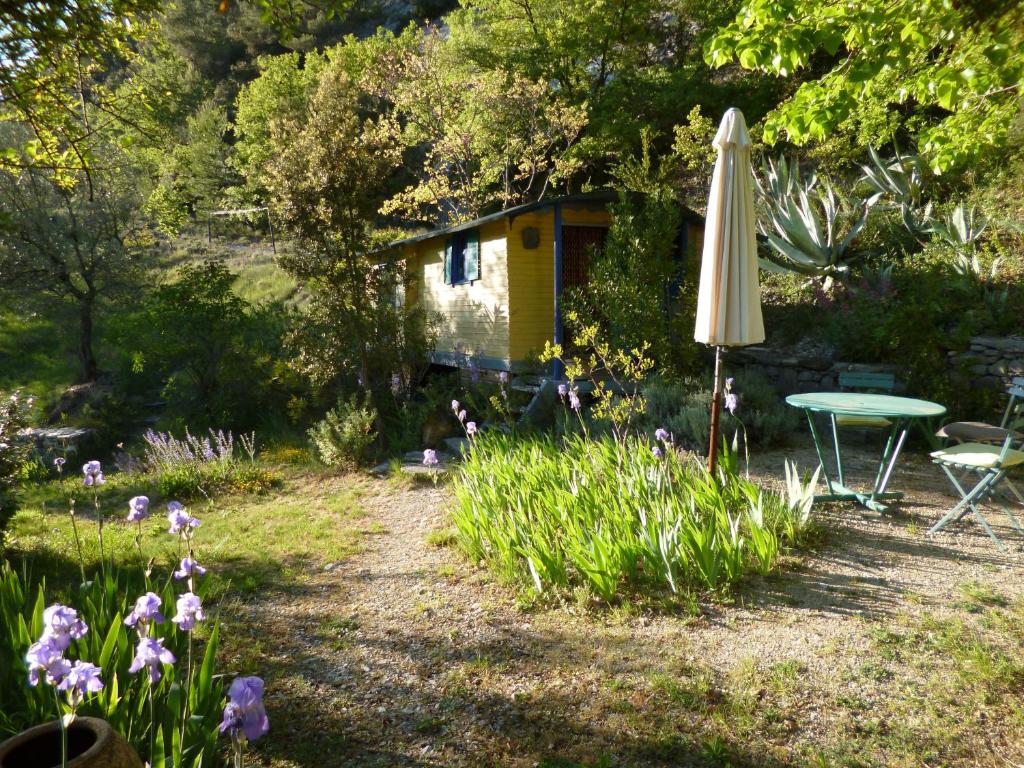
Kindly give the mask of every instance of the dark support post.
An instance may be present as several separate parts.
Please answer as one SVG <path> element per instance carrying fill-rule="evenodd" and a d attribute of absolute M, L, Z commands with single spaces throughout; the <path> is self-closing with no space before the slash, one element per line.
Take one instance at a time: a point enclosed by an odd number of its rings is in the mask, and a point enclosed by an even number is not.
<path fill-rule="evenodd" d="M 271 237 L 273 253 L 276 254 L 276 243 L 274 230 L 273 226 L 269 207 L 266 208 L 269 232 Z"/>
<path fill-rule="evenodd" d="M 564 343 L 564 336 L 562 322 L 562 312 L 561 301 L 563 288 L 562 281 L 562 266 L 563 258 L 562 235 L 562 208 L 560 203 L 555 203 L 554 209 L 554 343 L 560 345 Z M 565 374 L 564 367 L 561 361 L 556 359 L 552 361 L 552 377 L 556 380 L 562 380 Z"/>
<path fill-rule="evenodd" d="M 208 225 L 208 245 L 212 243 L 212 219 L 208 219 L 207 223 Z"/>
<path fill-rule="evenodd" d="M 710 440 L 708 459 L 708 471 L 713 475 L 715 470 L 717 457 L 717 449 L 719 442 L 719 421 L 721 406 L 721 372 L 720 368 L 721 358 L 721 347 L 716 345 L 715 352 L 714 385 L 711 413 Z"/>

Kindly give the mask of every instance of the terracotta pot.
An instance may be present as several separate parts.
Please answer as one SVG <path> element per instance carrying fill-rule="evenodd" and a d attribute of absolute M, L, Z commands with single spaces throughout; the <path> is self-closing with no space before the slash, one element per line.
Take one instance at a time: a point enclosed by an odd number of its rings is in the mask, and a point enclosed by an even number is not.
<path fill-rule="evenodd" d="M 105 720 L 88 717 L 78 717 L 68 729 L 68 768 L 141 768 L 142 763 L 136 752 Z M 0 744 L 0 768 L 58 768 L 61 764 L 61 746 L 59 722 L 53 721 L 28 729 Z"/>

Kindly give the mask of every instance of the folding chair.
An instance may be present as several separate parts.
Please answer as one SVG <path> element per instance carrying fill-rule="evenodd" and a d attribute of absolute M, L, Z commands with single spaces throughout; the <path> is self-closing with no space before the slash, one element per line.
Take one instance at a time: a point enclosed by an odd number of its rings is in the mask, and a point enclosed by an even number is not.
<path fill-rule="evenodd" d="M 943 426 L 935 433 L 939 438 L 951 439 L 961 443 L 965 442 L 996 443 L 1003 441 L 1007 436 L 1012 434 L 1013 440 L 1024 439 L 1024 434 L 1011 429 L 1010 420 L 1015 418 L 1020 400 L 1024 397 L 1024 377 L 1014 377 L 1007 390 L 1009 400 L 999 425 L 997 426 L 983 422 L 954 422 Z"/>
<path fill-rule="evenodd" d="M 1013 448 L 1016 421 L 1007 420 L 1007 433 L 1001 445 L 996 445 L 977 442 L 966 442 L 933 452 L 931 457 L 945 472 L 961 497 L 961 501 L 946 513 L 927 533 L 932 534 L 942 530 L 949 522 L 959 521 L 968 514 L 972 513 L 1000 550 L 1006 552 L 1005 548 L 977 506 L 985 501 L 998 495 L 1000 506 L 1018 532 L 1024 535 L 1024 528 L 1003 501 L 1011 501 L 1004 492 L 1002 486 L 1008 488 L 1018 502 L 1024 505 L 1024 498 L 1006 475 L 1008 468 L 1024 464 L 1024 450 Z M 973 473 L 978 476 L 977 483 L 969 490 L 965 489 L 966 481 Z M 1013 412 L 1016 414 L 1023 410 L 1024 402 L 1017 400 Z M 962 473 L 960 479 L 954 472 Z"/>

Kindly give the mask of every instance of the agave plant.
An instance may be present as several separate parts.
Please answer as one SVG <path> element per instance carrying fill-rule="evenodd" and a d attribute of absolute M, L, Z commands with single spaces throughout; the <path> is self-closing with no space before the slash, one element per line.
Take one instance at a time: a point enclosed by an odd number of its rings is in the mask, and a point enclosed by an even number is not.
<path fill-rule="evenodd" d="M 771 248 L 766 259 L 783 269 L 809 275 L 829 278 L 847 271 L 845 256 L 851 242 L 864 227 L 870 209 L 882 195 L 878 192 L 868 198 L 855 201 L 843 198 L 828 181 L 821 181 L 813 174 L 803 180 L 797 160 L 790 164 L 781 157 L 777 164 L 769 160 L 762 168 L 764 182 L 757 178 L 757 185 L 763 205 L 758 227 Z"/>
<path fill-rule="evenodd" d="M 961 252 L 972 251 L 975 243 L 983 233 L 987 227 L 988 222 L 980 218 L 976 220 L 974 207 L 967 209 L 962 201 L 942 221 L 934 220 L 929 224 L 928 231 L 941 239 Z"/>
<path fill-rule="evenodd" d="M 785 476 L 786 500 L 789 513 L 784 522 L 787 537 L 793 542 L 798 541 L 809 528 L 812 522 L 812 511 L 815 499 L 815 492 L 822 466 L 820 464 L 806 484 L 802 480 L 795 463 L 788 459 L 785 462 Z"/>
<path fill-rule="evenodd" d="M 862 180 L 877 194 L 889 199 L 893 207 L 899 207 L 905 228 L 915 237 L 921 239 L 928 234 L 931 217 L 931 202 L 921 208 L 925 171 L 925 165 L 918 155 L 902 155 L 894 144 L 895 156 L 884 160 L 872 146 L 868 148 L 871 165 L 862 165 Z"/>

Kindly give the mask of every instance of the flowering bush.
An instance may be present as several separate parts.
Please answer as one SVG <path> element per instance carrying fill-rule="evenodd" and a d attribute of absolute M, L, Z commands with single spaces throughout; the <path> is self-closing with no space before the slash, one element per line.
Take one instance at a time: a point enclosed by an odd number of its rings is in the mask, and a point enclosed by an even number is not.
<path fill-rule="evenodd" d="M 621 590 L 668 589 L 674 593 L 689 588 L 725 591 L 751 571 L 766 573 L 774 569 L 782 546 L 797 544 L 797 533 L 806 533 L 809 510 L 804 503 L 794 504 L 732 473 L 713 479 L 699 464 L 682 459 L 664 430 L 655 448 L 639 441 L 589 440 L 575 435 L 560 443 L 550 439 L 518 440 L 501 435 L 479 436 L 456 477 L 454 518 L 460 547 L 475 561 L 485 561 L 506 579 L 532 586 L 538 592 L 584 584 L 605 601 L 612 601 Z"/>
<path fill-rule="evenodd" d="M 141 573 L 122 570 L 105 561 L 101 544 L 101 571 L 67 593 L 66 602 L 46 606 L 47 585 L 43 581 L 32 591 L 26 578 L 3 562 L 0 570 L 0 737 L 56 716 L 62 723 L 63 754 L 67 759 L 65 726 L 80 714 L 104 718 L 133 745 L 149 765 L 184 767 L 206 765 L 215 759 L 218 732 L 228 731 L 239 761 L 244 738 L 254 739 L 268 730 L 264 712 L 258 729 L 252 726 L 253 712 L 262 713 L 262 684 L 247 683 L 244 701 L 232 693 L 225 709 L 223 683 L 214 670 L 220 623 L 209 619 L 203 605 L 202 578 L 207 571 L 196 559 L 195 536 L 201 524 L 179 501 L 168 504 L 168 533 L 176 538 L 181 561 L 159 586 L 154 584 L 151 561 Z M 126 521 L 140 523 L 152 514 L 148 498 L 136 495 L 127 504 Z M 99 461 L 83 465 L 83 484 L 92 488 L 104 481 Z M 195 636 L 202 629 L 205 643 Z M 175 614 L 167 619 L 171 605 Z"/>
<path fill-rule="evenodd" d="M 183 439 L 176 438 L 171 434 L 148 430 L 143 436 L 145 443 L 143 462 L 155 475 L 158 489 L 163 496 L 188 500 L 227 492 L 250 493 L 264 493 L 276 484 L 277 480 L 270 472 L 256 463 L 255 433 L 238 435 L 238 439 L 229 431 L 210 429 L 207 437 L 199 438 L 186 431 Z"/>

